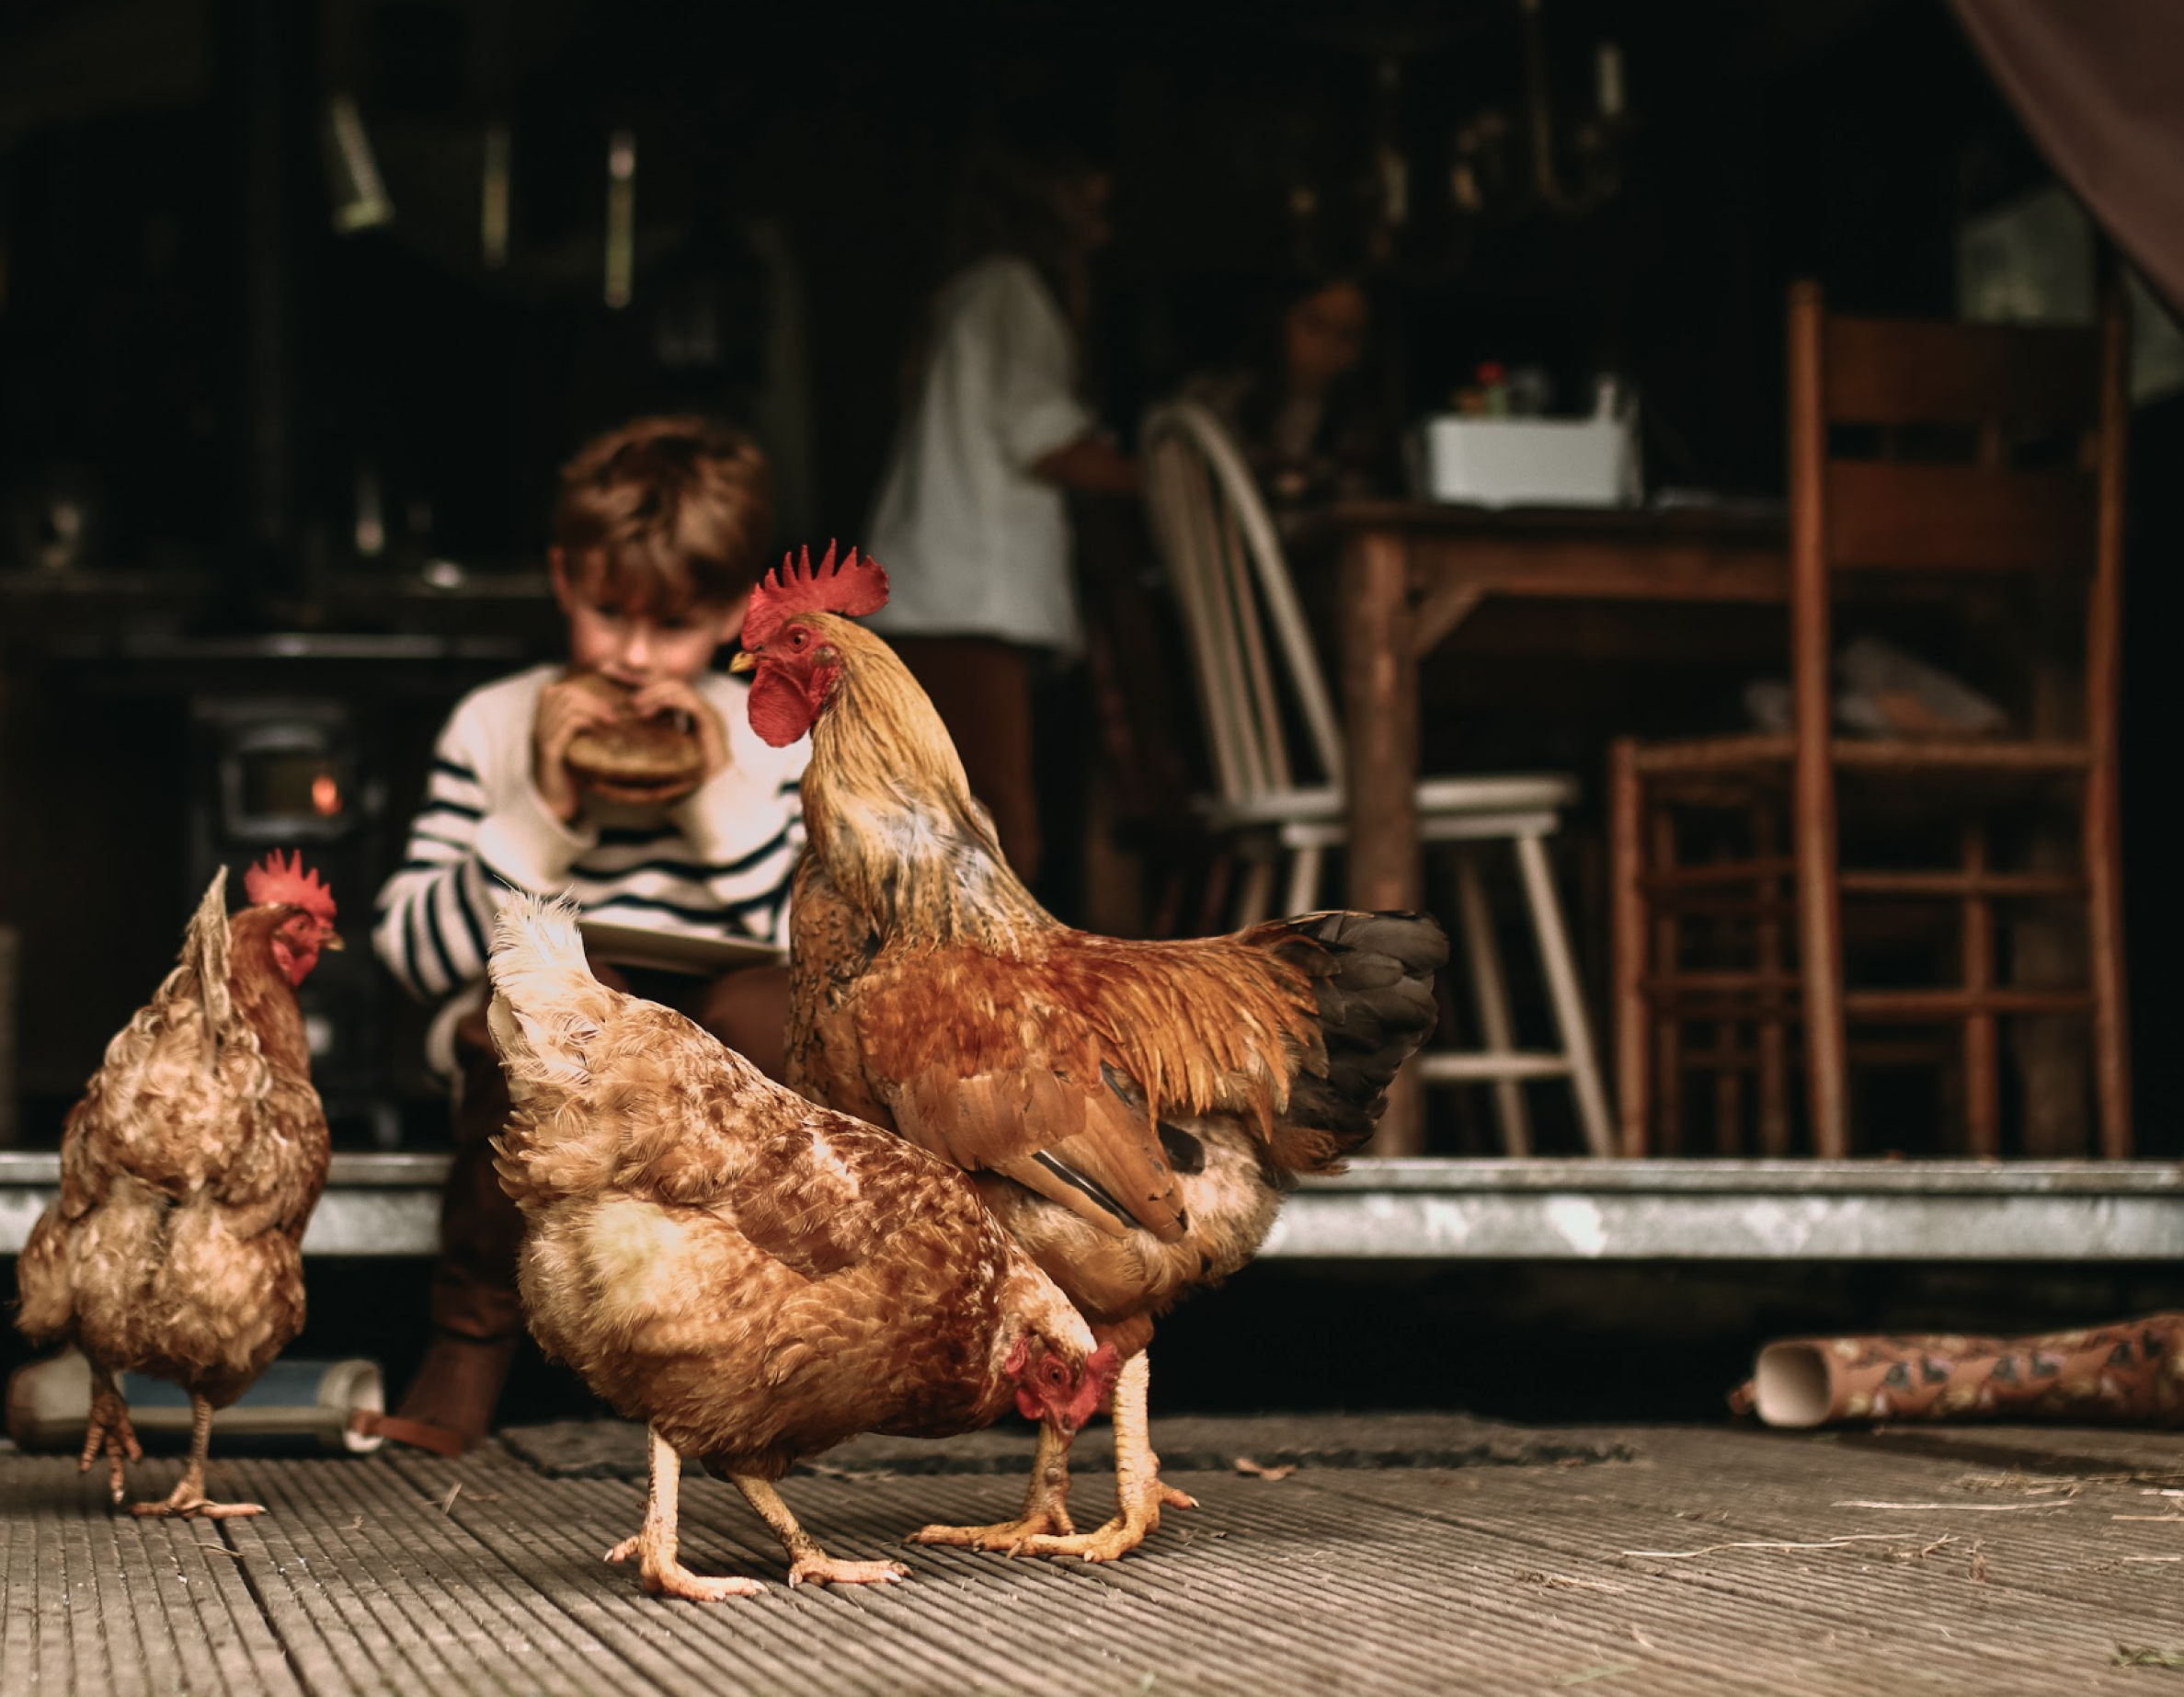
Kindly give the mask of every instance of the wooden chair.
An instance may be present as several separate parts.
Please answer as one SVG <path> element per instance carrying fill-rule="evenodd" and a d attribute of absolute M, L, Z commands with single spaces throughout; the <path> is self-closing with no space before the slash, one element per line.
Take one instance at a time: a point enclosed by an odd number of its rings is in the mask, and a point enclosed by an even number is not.
<path fill-rule="evenodd" d="M 1999 1020 L 2033 1015 L 2090 1017 L 2099 1152 L 2115 1159 L 2131 1152 L 2118 831 L 2117 702 L 2127 330 L 2119 303 L 2094 330 L 1954 325 L 1831 316 L 1816 284 L 1793 287 L 1789 315 L 1793 734 L 1617 745 L 1611 762 L 1617 1044 L 1624 1153 L 1647 1153 L 1664 1102 L 1672 1106 L 1694 1059 L 1685 1041 L 1694 1024 L 1744 1028 L 1702 1061 L 1760 1075 L 1761 1144 L 1773 1153 L 1788 1149 L 1785 1033 L 1801 1028 L 1814 1153 L 1827 1158 L 1850 1152 L 1847 1026 L 1954 1029 L 1954 1081 L 1971 1154 L 1995 1155 L 2000 1145 Z M 1956 598 L 2006 579 L 2032 581 L 2050 597 L 2027 634 L 2083 623 L 2082 679 L 2050 665 L 2027 692 L 2031 734 L 2005 738 L 1849 740 L 1832 731 L 1831 604 L 1835 592 Z M 1936 988 L 1846 988 L 1845 899 L 1953 907 L 1955 981 Z M 1912 805 L 1948 806 L 1961 818 L 1957 865 L 1938 869 L 1843 869 L 1838 864 L 1839 794 L 1844 777 Z M 2086 927 L 2087 981 L 2067 988 L 1999 981 L 2003 912 L 2026 900 L 2075 905 Z M 1985 821 L 1995 808 L 2045 789 L 2075 798 L 2075 866 L 1997 867 Z M 1759 841 L 1712 865 L 1677 864 L 1675 808 L 1707 805 L 1790 820 L 1789 844 Z M 1687 944 L 1695 910 L 1744 925 L 1743 957 L 1690 966 Z"/>
<path fill-rule="evenodd" d="M 1207 829 L 1236 845 L 1247 867 L 1229 920 L 1241 927 L 1274 914 L 1276 877 L 1282 874 L 1279 912 L 1307 912 L 1320 900 L 1330 852 L 1346 841 L 1343 740 L 1321 664 L 1275 530 L 1242 457 L 1214 414 L 1196 403 L 1176 402 L 1149 413 L 1141 436 L 1151 529 L 1183 613 L 1218 792 L 1198 803 Z M 1484 1046 L 1475 1051 L 1425 1050 L 1413 1065 L 1425 1084 L 1491 1083 L 1506 1152 L 1529 1152 L 1531 1138 L 1522 1084 L 1534 1079 L 1568 1079 L 1589 1150 L 1607 1154 L 1613 1135 L 1576 968 L 1544 844 L 1578 790 L 1567 775 L 1427 777 L 1417 790 L 1423 840 L 1455 846 L 1458 926 Z M 1559 1035 L 1551 1050 L 1516 1048 L 1507 988 L 1479 863 L 1481 851 L 1496 841 L 1512 845 Z"/>

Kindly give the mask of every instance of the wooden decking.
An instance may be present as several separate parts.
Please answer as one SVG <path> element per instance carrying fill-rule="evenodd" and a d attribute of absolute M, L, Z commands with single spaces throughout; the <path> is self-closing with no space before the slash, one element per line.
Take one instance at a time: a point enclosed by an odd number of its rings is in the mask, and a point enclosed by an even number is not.
<path fill-rule="evenodd" d="M 713 1606 L 658 1603 L 600 1554 L 638 1523 L 642 1486 L 618 1476 L 629 1447 L 610 1440 L 581 1476 L 554 1476 L 497 1448 L 453 1463 L 420 1456 L 218 1461 L 215 1492 L 254 1495 L 273 1511 L 264 1519 L 181 1526 L 116 1515 L 66 1458 L 0 1456 L 6 1595 L 0 1689 L 7 1693 L 394 1692 L 1132 1693 L 1755 1692 L 2124 1692 L 2161 1688 L 2161 1657 L 2184 1662 L 2184 1454 L 2168 1437 L 2018 1428 L 1812 1438 L 1685 1428 L 1521 1433 L 1412 1417 L 1404 1423 L 1198 1422 L 1172 1428 L 1171 1455 L 1208 1465 L 1174 1474 L 1202 1499 L 1125 1562 L 1103 1567 L 899 1546 L 902 1532 L 928 1519 L 993 1519 L 1013 1506 L 1020 1481 L 1004 1473 L 894 1472 L 948 1462 L 864 1446 L 784 1486 L 791 1504 L 834 1554 L 898 1555 L 914 1575 L 898 1587 L 788 1590 Z M 731 1491 L 701 1477 L 684 1491 L 685 1558 L 699 1569 L 782 1577 L 782 1554 Z M 1279 1480 L 1236 1472 L 1235 1455 L 1305 1463 Z M 136 1471 L 139 1492 L 165 1491 L 177 1464 L 154 1460 Z M 1098 1504 L 1104 1475 L 1079 1479 L 1080 1506 Z"/>

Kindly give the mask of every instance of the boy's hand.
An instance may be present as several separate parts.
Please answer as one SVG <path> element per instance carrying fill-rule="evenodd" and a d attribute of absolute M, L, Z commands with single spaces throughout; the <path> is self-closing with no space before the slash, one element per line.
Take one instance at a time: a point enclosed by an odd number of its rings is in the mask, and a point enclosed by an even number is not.
<path fill-rule="evenodd" d="M 614 720 L 617 705 L 578 677 L 571 676 L 548 684 L 541 691 L 533 723 L 534 784 L 548 810 L 565 824 L 573 822 L 582 804 L 578 787 L 565 761 L 570 743 L 582 730 Z"/>
<path fill-rule="evenodd" d="M 630 698 L 629 708 L 637 717 L 649 717 L 665 712 L 678 712 L 687 715 L 699 742 L 704 763 L 701 784 L 711 780 L 727 768 L 728 757 L 726 730 L 721 716 L 692 682 L 676 679 L 659 679 L 636 690 Z"/>

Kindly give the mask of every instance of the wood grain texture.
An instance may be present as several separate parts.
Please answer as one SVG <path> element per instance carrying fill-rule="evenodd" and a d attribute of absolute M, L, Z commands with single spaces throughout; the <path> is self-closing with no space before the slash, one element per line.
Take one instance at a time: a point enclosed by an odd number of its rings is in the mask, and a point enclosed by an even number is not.
<path fill-rule="evenodd" d="M 1655 1697 L 1728 1690 L 1863 1697 L 1917 1668 L 1935 1690 L 2129 1696 L 2160 1670 L 2116 1665 L 2117 1645 L 2174 1647 L 2175 1526 L 2130 1518 L 2164 1512 L 2144 1491 L 2170 1477 L 2172 1441 L 2156 1434 L 2045 1428 L 1940 1428 L 1802 1436 L 1712 1427 L 1555 1431 L 1573 1464 L 1514 1450 L 1504 1465 L 1386 1465 L 1353 1437 L 1344 1465 L 1292 1417 L 1235 1439 L 1235 1453 L 1306 1461 L 1279 1482 L 1224 1470 L 1175 1475 L 1200 1501 L 1124 1561 L 1104 1566 L 900 1546 L 903 1531 L 927 1519 L 985 1519 L 1013 1506 L 1014 1482 L 993 1474 L 797 1479 L 797 1508 L 830 1546 L 904 1559 L 912 1577 L 899 1587 L 788 1589 L 782 1555 L 726 1485 L 692 1481 L 682 1522 L 687 1557 L 701 1570 L 760 1573 L 763 1595 L 705 1607 L 647 1599 L 600 1554 L 636 1512 L 642 1487 L 617 1480 L 546 1478 L 493 1449 L 452 1463 L 428 1457 L 232 1462 L 224 1487 L 266 1500 L 271 1516 L 212 1530 L 118 1523 L 65 1458 L 0 1457 L 8 1581 L 0 1680 L 8 1691 L 244 1693 L 552 1693 L 1019 1691 L 1092 1697 L 1164 1690 L 1241 1697 L 1302 1685 L 1378 1697 L 1593 1689 Z"/>

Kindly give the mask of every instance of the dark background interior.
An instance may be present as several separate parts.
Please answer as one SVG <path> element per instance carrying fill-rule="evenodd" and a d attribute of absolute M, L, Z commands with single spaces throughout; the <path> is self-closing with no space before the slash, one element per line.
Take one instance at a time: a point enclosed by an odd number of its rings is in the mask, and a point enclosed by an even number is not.
<path fill-rule="evenodd" d="M 1630 110 L 1619 193 L 1588 215 L 1458 216 L 1442 189 L 1455 123 L 1517 90 L 1515 0 L 1200 6 L 974 3 L 741 8 L 566 0 L 17 0 L 0 14 L 0 573 L 20 562 L 37 490 L 82 490 L 94 592 L 0 600 L 0 921 L 20 928 L 19 1139 L 50 1147 L 67 1103 L 173 952 L 177 919 L 201 888 L 187 822 L 208 778 L 194 703 L 214 689 L 326 694 L 355 707 L 388 821 L 400 831 L 438 718 L 460 690 L 552 648 L 555 623 L 533 593 L 421 603 L 403 590 L 428 558 L 458 561 L 475 584 L 536 573 L 553 468 L 584 433 L 637 410 L 685 406 L 749 415 L 768 384 L 771 247 L 793 256 L 809 450 L 784 479 L 781 542 L 859 535 L 894 418 L 904 351 L 932 275 L 951 151 L 983 119 L 1067 129 L 1113 161 L 1115 221 L 1087 361 L 1093 397 L 1119 432 L 1187 373 L 1234 355 L 1253 298 L 1287 268 L 1368 260 L 1376 139 L 1392 135 L 1412 162 L 1414 216 L 1371 267 L 1378 383 L 1394 417 L 1438 406 L 1481 358 L 1542 362 L 1572 396 L 1599 370 L 1624 373 L 1643 397 L 1648 484 L 1779 495 L 1784 285 L 1816 275 L 1844 308 L 1948 315 L 1958 225 L 2049 178 L 1942 6 L 1921 0 L 1552 1 L 1547 25 L 1557 99 L 1583 104 L 1595 40 L 1621 44 Z M 1586 1412 L 1573 1386 L 1611 1384 L 1695 1413 L 1764 1331 L 1868 1318 L 1970 1324 L 1972 1308 L 2045 1317 L 2089 1291 L 2035 1273 L 1989 1287 L 1776 1270 L 1763 1300 L 1688 1302 L 1688 1289 L 1752 1290 L 1745 1276 L 1436 1267 L 1338 1273 L 1268 1266 L 1178 1318 L 1177 1395 L 1211 1408 L 1264 1397 L 1267 1356 L 1342 1345 L 1348 1370 L 1292 1388 L 1356 1405 L 1456 1399 L 1510 1412 Z M 1782 653 L 1775 618 L 1721 610 L 1716 636 L 1675 661 L 1595 658 L 1586 621 L 1491 607 L 1474 623 L 1434 713 L 1468 763 L 1561 764 L 1595 781 L 1604 729 L 1705 730 L 1732 715 L 1742 681 Z M 2184 1007 L 2166 961 L 2178 897 L 2150 866 L 2179 675 L 2160 649 L 2178 609 L 2179 403 L 2136 419 L 2125 694 L 2127 864 L 2141 1151 L 2184 1149 L 2162 1037 Z M 406 1357 L 402 1271 L 328 1266 L 303 1349 Z M 383 227 L 336 235 L 317 127 L 332 90 L 356 97 L 397 215 Z M 272 629 L 393 634 L 423 629 L 455 646 L 432 663 L 280 665 L 218 644 Z M 635 133 L 639 262 L 632 304 L 610 311 L 599 293 L 606 135 Z M 477 187 L 486 124 L 509 127 L 514 186 L 509 262 L 488 269 L 478 252 Z M 401 1136 L 429 1142 L 442 1106 L 414 1069 L 415 1015 L 393 1008 L 383 1042 L 403 1068 Z M 1567 848 L 1583 934 L 1597 938 L 1598 820 L 1581 815 Z M 379 468 L 389 540 L 368 558 L 352 543 L 357 464 Z M 1675 1310 L 1711 1317 L 1667 1351 L 1675 1374 L 1648 1376 L 1660 1350 L 1621 1316 Z M 2143 1307 L 2148 1286 L 2090 1282 Z M 326 975 L 372 973 L 361 950 Z M 1601 1336 L 1606 1367 L 1571 1367 Z"/>

